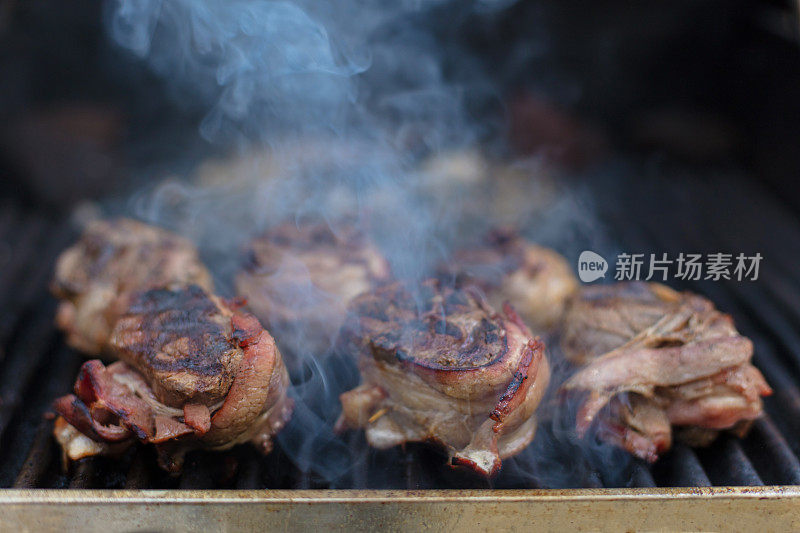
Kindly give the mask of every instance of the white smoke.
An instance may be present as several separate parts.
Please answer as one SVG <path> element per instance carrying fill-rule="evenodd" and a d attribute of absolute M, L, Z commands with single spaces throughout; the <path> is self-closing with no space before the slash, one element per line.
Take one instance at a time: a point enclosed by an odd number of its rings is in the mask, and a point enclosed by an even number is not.
<path fill-rule="evenodd" d="M 114 41 L 147 61 L 153 70 L 169 82 L 177 99 L 208 108 L 200 130 L 205 139 L 221 142 L 245 139 L 274 143 L 311 135 L 366 139 L 372 142 L 402 143 L 410 138 L 427 146 L 455 140 L 441 135 L 457 137 L 467 134 L 461 105 L 464 87 L 445 81 L 438 43 L 432 37 L 429 17 L 422 16 L 442 2 L 426 1 L 374 1 L 350 0 L 332 2 L 245 0 L 115 0 L 108 11 L 109 28 Z"/>
<path fill-rule="evenodd" d="M 436 191 L 418 170 L 421 158 L 474 146 L 494 131 L 482 117 L 473 117 L 473 104 L 499 101 L 499 91 L 481 63 L 453 42 L 444 42 L 441 33 L 470 13 L 504 9 L 513 1 L 448 2 L 441 0 L 340 0 L 335 2 L 247 0 L 113 0 L 108 3 L 107 22 L 111 39 L 146 62 L 168 85 L 175 102 L 201 111 L 200 135 L 210 143 L 228 147 L 243 155 L 235 168 L 216 169 L 208 180 L 172 179 L 138 192 L 130 203 L 137 216 L 188 235 L 198 242 L 220 280 L 230 279 L 238 266 L 242 244 L 263 228 L 291 219 L 318 217 L 334 226 L 342 214 L 364 221 L 398 277 L 413 280 L 427 276 L 455 242 L 475 241 L 492 222 L 528 222 L 537 218 L 521 211 L 538 203 L 551 205 L 549 219 L 525 226 L 525 232 L 556 243 L 566 234 L 563 228 L 592 217 L 585 205 L 578 206 L 573 196 L 557 201 L 525 174 L 522 186 L 500 192 L 512 202 L 495 205 L 480 192 L 480 177 L 455 186 L 446 179 Z M 283 448 L 302 470 L 313 469 L 330 481 L 341 477 L 362 455 L 351 457 L 345 444 L 330 432 L 342 387 L 356 385 L 358 374 L 344 362 L 319 358 L 317 354 L 288 354 L 306 363 L 307 376 L 294 376 L 297 407 L 293 422 L 278 436 Z M 310 283 L 307 294 L 287 295 L 287 300 L 307 301 L 321 298 Z M 302 330 L 285 333 L 303 338 Z"/>

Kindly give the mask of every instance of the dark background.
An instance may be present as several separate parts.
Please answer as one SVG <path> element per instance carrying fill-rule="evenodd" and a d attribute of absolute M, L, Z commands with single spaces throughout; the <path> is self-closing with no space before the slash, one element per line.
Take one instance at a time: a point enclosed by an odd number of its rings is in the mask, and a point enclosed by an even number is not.
<path fill-rule="evenodd" d="M 521 1 L 507 9 L 489 14 L 464 13 L 454 4 L 441 5 L 443 25 L 437 32 L 444 46 L 456 42 L 478 58 L 501 86 L 506 103 L 502 128 L 518 153 L 544 153 L 576 174 L 620 157 L 636 161 L 670 161 L 690 170 L 675 175 L 734 173 L 761 182 L 794 208 L 800 208 L 800 193 L 794 183 L 800 167 L 800 54 L 797 16 L 791 3 L 744 1 L 566 2 Z M 129 190 L 142 180 L 177 165 L 187 165 L 221 147 L 208 146 L 195 132 L 203 111 L 167 98 L 163 84 L 138 60 L 109 41 L 103 29 L 103 7 L 100 1 L 57 2 L 52 0 L 4 1 L 0 1 L 0 171 L 2 192 L 46 208 L 68 209 L 78 200 Z"/>

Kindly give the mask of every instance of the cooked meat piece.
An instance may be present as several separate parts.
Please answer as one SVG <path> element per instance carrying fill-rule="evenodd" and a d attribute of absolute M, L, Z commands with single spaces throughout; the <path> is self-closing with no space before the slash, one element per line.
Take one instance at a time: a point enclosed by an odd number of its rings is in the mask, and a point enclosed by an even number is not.
<path fill-rule="evenodd" d="M 231 319 L 235 312 L 215 296 L 208 294 L 196 285 L 179 290 L 155 289 L 136 295 L 125 314 L 120 317 L 112 333 L 110 345 L 116 356 L 145 377 L 159 401 L 168 405 L 181 406 L 188 403 L 214 404 L 222 400 L 230 388 L 241 362 L 243 351 L 232 341 Z"/>
<path fill-rule="evenodd" d="M 388 263 L 378 250 L 352 225 L 342 224 L 335 233 L 326 223 L 314 223 L 299 225 L 287 223 L 275 228 L 252 241 L 247 256 L 247 263 L 236 279 L 236 292 L 247 300 L 249 308 L 295 352 L 319 352 L 330 347 L 344 320 L 347 305 L 353 297 L 374 287 L 377 283 L 387 280 L 390 274 Z"/>
<path fill-rule="evenodd" d="M 597 285 L 585 286 L 568 301 L 561 332 L 561 347 L 566 357 L 574 363 L 581 365 L 626 343 L 642 331 L 652 326 L 673 308 L 683 305 L 694 306 L 699 313 L 713 308 L 713 303 L 703 298 L 679 293 L 663 285 L 655 283 L 619 283 L 611 285 Z"/>
<path fill-rule="evenodd" d="M 578 433 L 584 435 L 594 422 L 599 425 L 599 435 L 615 435 L 609 439 L 634 454 L 651 461 L 668 448 L 672 439 L 664 434 L 665 420 L 682 435 L 690 435 L 692 444 L 710 441 L 719 430 L 732 429 L 740 430 L 763 412 L 761 397 L 772 393 L 760 372 L 750 362 L 753 351 L 752 342 L 737 332 L 730 317 L 719 312 L 709 300 L 690 293 L 679 293 L 657 283 L 637 283 L 585 287 L 570 305 L 564 328 L 564 351 L 573 361 L 589 361 L 563 385 L 564 391 L 579 395 L 582 400 L 577 422 Z"/>
<path fill-rule="evenodd" d="M 496 308 L 500 308 L 503 302 L 508 301 L 518 310 L 526 323 L 537 333 L 543 333 L 552 329 L 561 319 L 566 301 L 577 288 L 577 281 L 565 259 L 556 252 L 529 242 L 511 230 L 501 229 L 490 233 L 484 244 L 458 251 L 453 256 L 451 261 L 440 269 L 443 276 L 454 276 L 457 286 L 477 285 L 483 290 L 491 304 Z"/>
<path fill-rule="evenodd" d="M 605 441 L 627 450 L 644 459 L 654 463 L 660 454 L 671 448 L 672 438 L 671 424 L 663 409 L 652 399 L 636 394 L 621 393 L 610 400 L 604 414 L 603 423 L 598 424 L 598 436 Z"/>
<path fill-rule="evenodd" d="M 130 297 L 135 292 L 176 283 L 193 283 L 212 291 L 211 277 L 201 262 L 193 245 L 188 241 L 167 231 L 128 219 L 94 221 L 88 226 L 79 242 L 62 253 L 56 265 L 55 278 L 51 287 L 55 296 L 61 299 L 56 318 L 57 326 L 65 332 L 68 344 L 91 355 L 109 355 L 108 340 L 118 317 L 127 309 Z"/>
<path fill-rule="evenodd" d="M 180 470 L 184 453 L 192 448 L 223 449 L 249 441 L 266 453 L 271 449 L 271 439 L 290 419 L 293 403 L 286 395 L 289 379 L 280 354 L 272 338 L 254 316 L 239 311 L 197 286 L 148 290 L 135 296 L 127 313 L 120 318 L 113 332 L 110 346 L 120 360 L 106 367 L 98 360 L 87 361 L 82 368 L 72 394 L 59 398 L 53 405 L 64 420 L 58 423 L 55 433 L 67 456 L 73 459 L 97 453 L 110 453 L 137 440 L 157 446 L 162 467 L 171 471 Z M 95 442 L 95 446 L 86 446 L 85 436 Z"/>
<path fill-rule="evenodd" d="M 341 395 L 343 411 L 337 425 L 337 430 L 365 428 L 367 441 L 376 448 L 387 448 L 410 441 L 434 441 L 446 448 L 454 464 L 467 466 L 488 477 L 500 471 L 501 459 L 517 454 L 532 441 L 536 427 L 535 412 L 548 385 L 550 374 L 543 343 L 534 337 L 509 305 L 502 316 L 493 310 L 474 289 L 455 290 L 444 287 L 430 279 L 412 292 L 399 283 L 388 285 L 357 297 L 351 304 L 349 317 L 343 329 L 342 348 L 357 356 L 363 385 Z"/>

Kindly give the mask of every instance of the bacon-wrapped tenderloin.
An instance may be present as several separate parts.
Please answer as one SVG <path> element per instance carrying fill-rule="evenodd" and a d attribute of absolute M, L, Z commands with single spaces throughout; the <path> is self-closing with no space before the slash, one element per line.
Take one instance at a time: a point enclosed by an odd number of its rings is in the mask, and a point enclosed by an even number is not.
<path fill-rule="evenodd" d="M 156 445 L 162 468 L 179 472 L 186 451 L 196 448 L 219 450 L 250 441 L 265 453 L 270 451 L 272 438 L 290 419 L 293 403 L 287 396 L 288 374 L 273 339 L 253 315 L 238 311 L 222 300 L 195 286 L 149 290 L 135 296 L 127 312 L 117 322 L 109 345 L 120 360 L 106 367 L 98 360 L 87 361 L 82 367 L 72 394 L 57 399 L 53 405 L 62 418 L 56 422 L 55 434 L 68 458 L 75 459 L 88 455 L 113 453 L 137 441 Z"/>
<path fill-rule="evenodd" d="M 449 452 L 453 464 L 467 466 L 488 477 L 499 471 L 502 459 L 520 452 L 533 440 L 537 422 L 535 413 L 549 382 L 550 373 L 542 342 L 533 336 L 509 305 L 501 315 L 487 304 L 476 289 L 453 290 L 430 279 L 412 291 L 398 282 L 358 296 L 352 303 L 342 336 L 342 348 L 357 357 L 362 379 L 360 387 L 340 395 L 343 410 L 336 429 L 364 428 L 369 444 L 377 448 L 386 448 L 412 441 L 430 441 L 438 443 Z"/>
<path fill-rule="evenodd" d="M 720 313 L 708 299 L 686 292 L 680 293 L 660 284 L 635 282 L 583 288 L 571 304 L 564 324 L 563 351 L 569 359 L 587 363 L 563 385 L 563 391 L 581 397 L 577 426 L 579 434 L 584 435 L 594 423 L 600 436 L 649 461 L 653 461 L 671 445 L 673 433 L 694 445 L 708 444 L 720 430 L 732 430 L 741 434 L 762 412 L 762 397 L 772 393 L 761 373 L 750 363 L 753 352 L 752 342 L 737 331 L 730 316 Z"/>

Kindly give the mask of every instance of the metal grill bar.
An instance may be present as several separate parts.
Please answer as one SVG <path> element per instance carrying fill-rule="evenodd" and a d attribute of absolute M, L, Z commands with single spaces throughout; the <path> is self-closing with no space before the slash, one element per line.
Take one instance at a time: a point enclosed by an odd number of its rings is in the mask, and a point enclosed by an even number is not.
<path fill-rule="evenodd" d="M 713 486 L 694 450 L 679 442 L 674 444 L 670 452 L 663 457 L 654 467 L 654 476 L 660 486 L 672 487 L 691 486 L 702 487 Z"/>
<path fill-rule="evenodd" d="M 47 232 L 52 229 L 44 219 L 20 218 L 8 222 L 4 216 L 3 238 L 8 247 L 10 259 L 0 278 L 8 284 L 2 287 L 0 307 L 3 311 L 0 323 L 0 364 L 4 364 L 0 379 L 0 455 L 6 449 L 5 444 L 9 439 L 7 432 L 20 407 L 26 407 L 22 400 L 42 400 L 55 391 L 33 391 L 26 395 L 26 389 L 34 379 L 37 372 L 44 373 L 45 356 L 50 353 L 48 348 L 55 339 L 52 328 L 53 303 L 43 298 L 56 255 L 61 251 L 68 240 L 70 232 L 63 228 L 52 235 Z M 14 231 L 20 230 L 19 238 Z"/>
<path fill-rule="evenodd" d="M 709 477 L 715 485 L 722 485 L 727 484 L 739 486 L 759 486 L 764 484 L 750 460 L 743 450 L 739 442 L 729 436 L 721 436 L 716 446 L 712 449 L 702 449 L 697 452 Z"/>
<path fill-rule="evenodd" d="M 796 485 L 800 484 L 800 462 L 791 451 L 784 438 L 772 422 L 769 417 L 765 417 L 755 422 L 743 444 L 747 454 L 751 459 L 764 480 L 768 484 L 779 484 Z"/>
<path fill-rule="evenodd" d="M 0 378 L 0 396 L 4 400 L 0 406 L 0 443 L 17 409 L 21 405 L 27 385 L 31 382 L 36 371 L 40 366 L 43 354 L 47 353 L 47 348 L 54 340 L 51 327 L 53 308 L 50 304 L 41 307 L 36 316 L 21 332 L 17 343 L 11 348 L 6 370 Z M 50 332 L 43 336 L 42 332 Z"/>
<path fill-rule="evenodd" d="M 249 448 L 241 448 L 238 454 L 238 474 L 235 480 L 235 489 L 256 489 L 262 487 L 261 478 L 261 462 L 259 461 L 255 451 Z"/>
<path fill-rule="evenodd" d="M 69 488 L 74 489 L 84 489 L 97 487 L 96 480 L 96 464 L 100 460 L 96 458 L 89 458 L 78 461 L 73 465 L 74 469 L 74 473 L 69 483 Z"/>
<path fill-rule="evenodd" d="M 14 305 L 14 295 L 17 287 L 23 284 L 25 271 L 27 262 L 35 257 L 33 252 L 36 248 L 37 240 L 44 226 L 42 222 L 35 223 L 29 220 L 25 220 L 9 225 L 9 232 L 4 236 L 3 246 L 5 254 L 3 269 L 3 276 L 0 276 L 0 308 L 6 310 L 0 318 L 0 363 L 6 358 L 8 342 L 21 315 L 24 310 L 22 306 Z"/>
<path fill-rule="evenodd" d="M 149 488 L 152 475 L 147 462 L 153 458 L 144 457 L 147 455 L 141 450 L 137 450 L 132 461 L 131 465 L 126 474 L 125 483 L 124 487 L 127 489 L 142 489 Z"/>
<path fill-rule="evenodd" d="M 656 487 L 657 485 L 655 480 L 648 466 L 639 461 L 637 461 L 632 471 L 629 486 L 634 487 Z"/>
<path fill-rule="evenodd" d="M 42 414 L 49 410 L 50 404 L 54 398 L 70 390 L 74 381 L 74 377 L 77 373 L 81 358 L 65 347 L 54 352 L 45 354 L 42 368 L 35 373 L 35 379 L 25 392 L 26 398 L 8 431 L 9 440 L 4 449 L 9 450 L 9 459 L 6 463 L 9 472 L 14 471 L 14 450 L 26 450 L 29 444 L 29 435 L 28 426 L 32 429 L 42 425 L 47 425 L 49 433 L 52 429 L 52 421 L 46 419 L 42 420 Z M 61 472 L 61 462 L 55 446 L 41 450 L 39 460 L 52 466 L 46 472 L 54 471 Z M 32 449 L 29 455 L 34 454 L 36 450 Z"/>
<path fill-rule="evenodd" d="M 52 426 L 49 421 L 43 420 L 39 425 L 31 446 L 27 457 L 13 485 L 14 488 L 35 488 L 41 486 L 46 471 L 49 466 L 54 444 L 52 436 Z"/>

